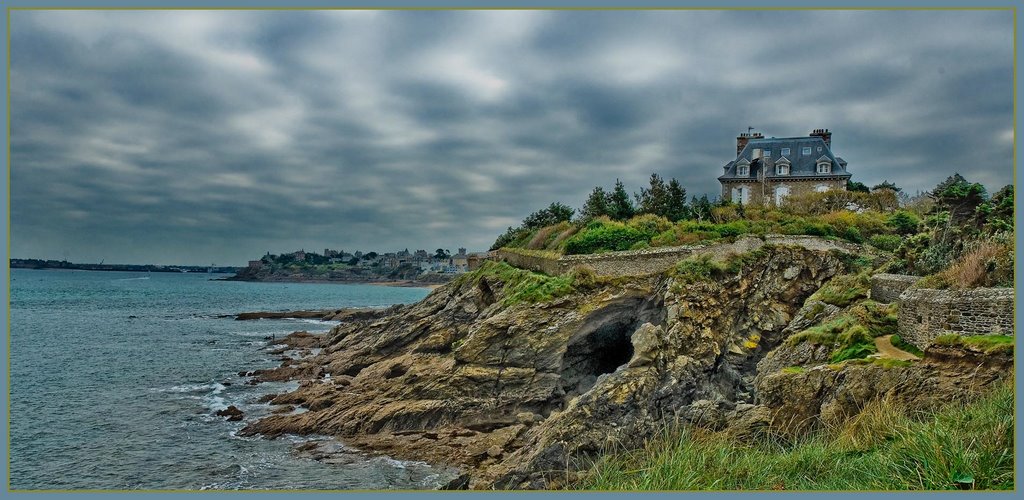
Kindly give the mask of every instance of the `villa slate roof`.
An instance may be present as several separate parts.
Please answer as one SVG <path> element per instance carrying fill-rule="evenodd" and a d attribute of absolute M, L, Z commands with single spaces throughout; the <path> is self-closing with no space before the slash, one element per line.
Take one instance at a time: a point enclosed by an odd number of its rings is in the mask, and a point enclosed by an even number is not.
<path fill-rule="evenodd" d="M 834 156 L 829 147 L 820 136 L 808 136 L 806 137 L 774 138 L 752 138 L 737 157 L 724 166 L 724 174 L 717 178 L 721 181 L 740 180 L 756 180 L 762 168 L 766 167 L 767 179 L 802 178 L 828 178 L 835 179 L 852 177 L 846 170 L 847 163 L 842 158 Z M 777 175 L 775 171 L 775 162 L 779 161 L 784 156 L 790 163 L 790 175 Z M 817 160 L 823 156 L 832 161 L 831 174 L 822 174 L 817 172 Z M 743 160 L 750 162 L 750 176 L 736 176 L 736 165 Z M 752 159 L 753 149 L 771 150 L 771 157 Z M 810 147 L 811 154 L 803 154 L 803 148 Z M 789 148 L 789 154 L 782 155 L 782 148 Z"/>

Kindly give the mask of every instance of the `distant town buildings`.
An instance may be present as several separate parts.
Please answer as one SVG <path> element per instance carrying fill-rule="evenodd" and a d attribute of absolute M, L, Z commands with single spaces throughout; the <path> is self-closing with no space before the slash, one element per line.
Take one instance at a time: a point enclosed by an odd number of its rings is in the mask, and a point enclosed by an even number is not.
<path fill-rule="evenodd" d="M 248 268 L 255 270 L 274 264 L 290 264 L 305 263 L 311 265 L 321 265 L 325 264 L 351 266 L 362 268 L 375 268 L 383 270 L 394 270 L 406 267 L 416 269 L 423 273 L 452 274 L 464 273 L 478 266 L 480 261 L 486 254 L 468 254 L 465 248 L 459 248 L 457 254 L 453 255 L 431 253 L 421 248 L 412 252 L 407 248 L 396 252 L 383 253 L 356 251 L 352 254 L 345 251 L 325 248 L 323 254 L 300 250 L 278 256 L 267 253 L 261 260 L 248 261 Z"/>

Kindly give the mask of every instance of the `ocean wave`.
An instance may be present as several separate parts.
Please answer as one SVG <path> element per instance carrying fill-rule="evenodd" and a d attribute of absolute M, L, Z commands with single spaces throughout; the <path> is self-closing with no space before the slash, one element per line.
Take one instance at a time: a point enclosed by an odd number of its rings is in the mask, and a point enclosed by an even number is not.
<path fill-rule="evenodd" d="M 293 321 L 297 322 L 314 324 L 335 326 L 341 324 L 341 321 L 327 320 L 323 320 L 307 318 L 288 318 Z"/>
<path fill-rule="evenodd" d="M 211 390 L 218 394 L 225 389 L 225 385 L 215 382 L 213 383 L 202 383 L 184 384 L 173 386 L 169 388 L 159 388 L 149 389 L 153 392 L 184 393 L 193 393 L 209 391 Z"/>

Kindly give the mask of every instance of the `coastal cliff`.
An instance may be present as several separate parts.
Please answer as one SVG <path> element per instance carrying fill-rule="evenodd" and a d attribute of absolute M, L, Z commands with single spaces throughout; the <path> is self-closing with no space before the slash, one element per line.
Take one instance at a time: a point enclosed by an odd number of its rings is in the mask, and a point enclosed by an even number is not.
<path fill-rule="evenodd" d="M 242 435 L 320 434 L 334 436 L 355 447 L 400 458 L 455 465 L 467 473 L 450 487 L 491 488 L 559 488 L 606 450 L 633 448 L 677 422 L 748 432 L 781 422 L 784 415 L 801 425 L 849 411 L 888 392 L 931 396 L 933 403 L 952 391 L 969 392 L 956 376 L 936 377 L 969 355 L 954 353 L 906 366 L 830 361 L 829 346 L 785 341 L 795 333 L 861 306 L 877 313 L 872 305 L 817 306 L 813 297 L 825 285 L 857 273 L 870 252 L 825 251 L 821 245 L 759 244 L 740 254 L 694 256 L 663 272 L 642 276 L 602 278 L 581 268 L 559 278 L 540 275 L 493 262 L 436 290 L 421 302 L 346 321 L 316 341 L 318 353 L 253 375 L 255 380 L 300 380 L 299 389 L 273 398 L 271 404 L 301 406 L 308 411 L 276 414 L 247 425 Z M 971 379 L 976 389 L 1004 376 L 1006 359 L 986 358 L 986 376 Z"/>

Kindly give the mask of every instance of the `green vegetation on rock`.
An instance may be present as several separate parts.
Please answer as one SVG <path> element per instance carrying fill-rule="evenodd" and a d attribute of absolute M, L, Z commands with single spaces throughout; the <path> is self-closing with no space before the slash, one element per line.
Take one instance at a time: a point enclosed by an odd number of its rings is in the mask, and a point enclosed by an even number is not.
<path fill-rule="evenodd" d="M 591 490 L 714 490 L 955 490 L 959 489 L 1014 490 L 1014 391 L 1010 382 L 980 400 L 968 404 L 950 403 L 932 416 L 915 415 L 889 400 L 876 400 L 857 415 L 836 428 L 821 430 L 790 441 L 771 437 L 737 439 L 723 432 L 716 433 L 690 428 L 665 433 L 639 450 L 607 455 L 600 459 L 576 488 Z"/>
<path fill-rule="evenodd" d="M 484 277 L 492 278 L 504 283 L 504 290 L 505 296 L 502 302 L 505 305 L 513 305 L 521 302 L 530 303 L 546 302 L 571 293 L 575 290 L 574 285 L 574 275 L 570 275 L 555 277 L 516 268 L 504 262 L 487 261 L 477 270 L 460 277 L 457 281 L 460 285 L 468 282 L 477 283 Z"/>
<path fill-rule="evenodd" d="M 1001 353 L 1005 352 L 1012 353 L 1014 349 L 1014 337 L 1011 335 L 986 335 L 964 336 L 956 334 L 946 334 L 935 338 L 932 342 L 933 345 L 947 346 L 963 346 L 980 350 L 988 354 Z"/>
<path fill-rule="evenodd" d="M 901 336 L 895 333 L 890 339 L 890 341 L 894 347 L 910 353 L 920 357 L 924 355 L 923 351 L 917 347 L 903 340 Z"/>
<path fill-rule="evenodd" d="M 863 300 L 841 315 L 824 324 L 814 326 L 791 336 L 786 341 L 787 345 L 794 346 L 802 342 L 808 342 L 832 347 L 831 362 L 836 363 L 852 359 L 864 358 L 878 351 L 873 340 L 879 336 L 890 335 L 896 332 L 898 318 L 896 312 L 897 304 L 882 304 L 868 300 Z M 809 300 L 817 300 L 813 295 Z"/>
<path fill-rule="evenodd" d="M 868 292 L 870 289 L 870 276 L 867 272 L 855 275 L 844 275 L 836 277 L 823 286 L 808 299 L 812 301 L 817 300 L 822 302 L 840 307 L 848 306 L 856 301 L 867 297 Z"/>

